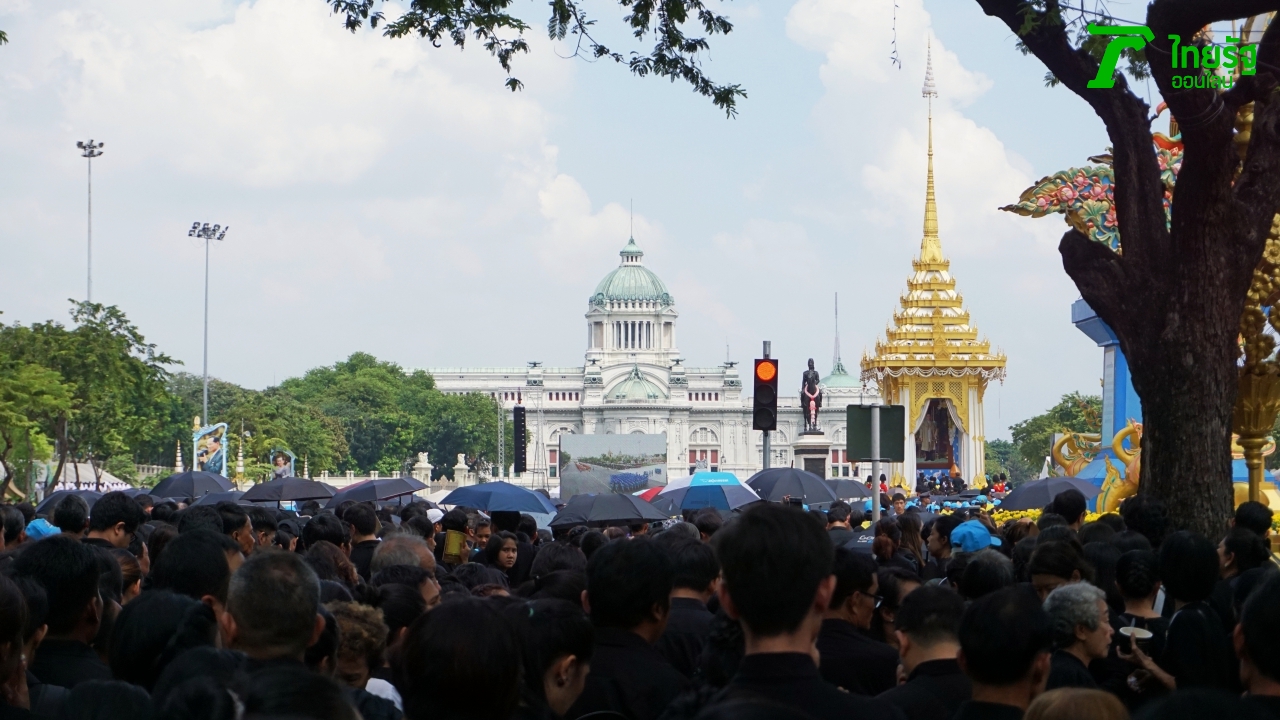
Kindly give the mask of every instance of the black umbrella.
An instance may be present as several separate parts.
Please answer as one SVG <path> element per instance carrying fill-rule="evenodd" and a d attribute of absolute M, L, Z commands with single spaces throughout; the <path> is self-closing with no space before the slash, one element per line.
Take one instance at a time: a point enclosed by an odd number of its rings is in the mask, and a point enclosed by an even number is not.
<path fill-rule="evenodd" d="M 191 503 L 191 507 L 211 505 L 215 505 L 220 502 L 227 501 L 234 502 L 241 505 L 252 505 L 252 503 L 242 501 L 242 497 L 245 493 L 237 491 L 229 491 L 223 492 L 209 493 Z"/>
<path fill-rule="evenodd" d="M 102 497 L 104 493 L 88 490 L 61 490 L 53 493 L 46 497 L 36 508 L 36 514 L 51 514 L 53 510 L 62 499 L 68 495 L 72 495 L 80 497 L 85 500 L 90 508 Z"/>
<path fill-rule="evenodd" d="M 331 498 L 335 493 L 334 489 L 323 483 L 303 478 L 291 477 L 285 477 L 258 484 L 246 491 L 240 500 L 250 502 L 269 501 L 273 502 L 296 501 Z"/>
<path fill-rule="evenodd" d="M 173 498 L 198 498 L 210 492 L 222 492 L 231 491 L 235 489 L 232 483 L 226 478 L 220 475 L 203 471 L 187 471 L 169 476 L 162 480 L 148 492 L 154 497 Z"/>
<path fill-rule="evenodd" d="M 852 499 L 862 499 L 871 497 L 871 491 L 867 489 L 863 483 L 857 481 L 845 479 L 826 480 L 825 482 L 839 498 L 843 500 Z"/>
<path fill-rule="evenodd" d="M 774 468 L 758 472 L 746 482 L 762 499 L 772 502 L 782 502 L 787 498 L 798 498 L 808 505 L 834 502 L 839 498 L 823 479 L 812 473 L 794 468 Z"/>
<path fill-rule="evenodd" d="M 411 494 L 429 487 L 411 476 L 373 479 L 354 484 L 337 492 L 324 507 L 333 509 L 343 502 L 350 500 L 361 502 L 374 502 Z"/>
<path fill-rule="evenodd" d="M 607 494 L 579 495 L 572 497 L 550 522 L 552 528 L 569 527 L 577 525 L 604 526 L 667 520 L 667 516 L 647 502 L 629 494 Z"/>
<path fill-rule="evenodd" d="M 1058 495 L 1070 489 L 1078 490 L 1083 493 L 1086 499 L 1093 498 L 1100 494 L 1100 488 L 1085 480 L 1073 477 L 1051 477 L 1042 479 L 1029 481 L 1008 493 L 997 507 L 1001 510 L 1019 510 L 1040 509 L 1046 506 Z"/>

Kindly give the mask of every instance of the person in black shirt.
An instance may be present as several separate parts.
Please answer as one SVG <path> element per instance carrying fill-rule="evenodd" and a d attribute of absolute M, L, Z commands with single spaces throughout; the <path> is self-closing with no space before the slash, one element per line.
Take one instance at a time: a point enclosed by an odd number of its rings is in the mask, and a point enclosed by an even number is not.
<path fill-rule="evenodd" d="M 100 567 L 96 550 L 65 534 L 48 538 L 32 544 L 19 554 L 12 565 L 14 578 L 31 578 L 43 586 L 48 596 L 47 633 L 30 666 L 31 671 L 42 683 L 69 688 L 88 680 L 112 680 L 111 672 L 90 645 L 97 635 L 102 622 L 103 602 L 99 593 Z"/>
<path fill-rule="evenodd" d="M 973 684 L 972 699 L 961 705 L 953 720 L 1020 720 L 1031 701 L 1044 690 L 1050 667 L 1051 624 L 1036 595 L 1023 587 L 1014 586 L 989 594 L 970 604 L 962 618 L 959 631 L 960 651 L 956 659 Z"/>
<path fill-rule="evenodd" d="M 1240 620 L 1233 633 L 1233 643 L 1240 662 L 1240 677 L 1247 694 L 1245 699 L 1280 719 L 1280 645 L 1275 640 L 1280 637 L 1280 574 L 1273 573 L 1250 596 L 1242 608 Z"/>
<path fill-rule="evenodd" d="M 1102 688 L 1115 693 L 1132 712 L 1164 691 L 1159 682 L 1146 677 L 1144 673 L 1134 677 L 1134 673 L 1140 666 L 1118 659 L 1120 650 L 1128 651 L 1131 642 L 1118 628 L 1133 627 L 1148 631 L 1153 635 L 1145 643 L 1146 653 L 1153 658 L 1162 656 L 1169 623 L 1154 607 L 1160 588 L 1158 555 L 1149 550 L 1132 550 L 1122 554 L 1116 565 L 1116 585 L 1125 603 L 1125 610 L 1116 616 L 1116 633 L 1113 637 L 1114 657 L 1107 662 L 1119 663 L 1108 684 L 1105 680 Z"/>
<path fill-rule="evenodd" d="M 838 582 L 832 574 L 835 550 L 823 529 L 798 508 L 759 502 L 717 532 L 713 541 L 722 569 L 720 604 L 729 617 L 738 619 L 742 627 L 745 654 L 731 683 L 714 707 L 749 698 L 769 702 L 799 710 L 815 720 L 879 720 L 898 716 L 896 709 L 877 700 L 844 692 L 823 681 L 814 660 L 814 645 Z"/>
<path fill-rule="evenodd" d="M 114 491 L 103 495 L 93 507 L 89 520 L 89 532 L 82 542 L 104 548 L 127 548 L 139 526 L 146 521 L 146 514 L 135 501 L 120 491 Z"/>
<path fill-rule="evenodd" d="M 1180 531 L 1167 537 L 1160 549 L 1160 572 L 1167 594 L 1174 601 L 1175 613 L 1170 623 L 1163 654 L 1154 659 L 1139 647 L 1134 647 L 1132 654 L 1120 653 L 1120 657 L 1140 665 L 1171 690 L 1195 687 L 1211 687 L 1235 693 L 1239 691 L 1238 665 L 1219 615 L 1208 603 L 1219 575 L 1219 556 L 1212 542 L 1188 531 Z"/>
<path fill-rule="evenodd" d="M 1109 614 L 1104 591 L 1088 583 L 1072 583 L 1054 590 L 1045 601 L 1044 608 L 1052 623 L 1055 650 L 1051 662 L 1051 669 L 1046 688 L 1051 690 L 1062 687 L 1096 688 L 1097 684 L 1088 669 L 1091 662 L 1107 657 L 1113 632 L 1109 622 Z"/>
<path fill-rule="evenodd" d="M 834 547 L 842 547 L 854 537 L 853 523 L 853 512 L 849 504 L 843 501 L 835 501 L 830 507 L 827 513 L 828 525 L 827 531 Z M 861 513 L 858 513 L 858 524 L 861 525 Z"/>
<path fill-rule="evenodd" d="M 895 686 L 899 659 L 896 651 L 887 644 L 874 640 L 864 633 L 870 628 L 877 609 L 881 603 L 876 563 L 871 558 L 837 547 L 833 567 L 836 584 L 818 636 L 816 645 L 820 655 L 819 671 L 825 680 L 851 693 L 874 696 Z"/>
<path fill-rule="evenodd" d="M 360 576 L 365 582 L 369 581 L 372 573 L 370 569 L 373 556 L 380 543 L 378 538 L 379 522 L 374 509 L 367 504 L 359 503 L 348 508 L 341 519 L 350 527 L 352 545 L 349 558 Z"/>
<path fill-rule="evenodd" d="M 961 670 L 956 659 L 960 647 L 957 634 L 965 606 L 960 596 L 950 589 L 939 586 L 926 586 L 914 590 L 903 599 L 895 619 L 895 634 L 898 640 L 903 672 L 907 675 L 907 682 L 884 692 L 878 698 L 901 709 L 909 720 L 943 720 L 954 716 L 960 705 L 971 698 L 972 689 L 970 681 Z"/>
<path fill-rule="evenodd" d="M 717 593 L 720 569 L 713 550 L 708 545 L 697 540 L 687 539 L 668 546 L 675 570 L 670 611 L 666 628 L 656 644 L 658 651 L 679 671 L 687 678 L 692 679 L 696 669 L 714 617 L 705 604 Z"/>
<path fill-rule="evenodd" d="M 653 646 L 666 627 L 675 572 L 668 554 L 656 543 L 644 538 L 611 542 L 594 551 L 588 563 L 585 605 L 596 631 L 590 670 L 583 693 L 564 716 L 571 720 L 593 712 L 613 711 L 633 720 L 655 720 L 688 685 L 688 681 Z"/>

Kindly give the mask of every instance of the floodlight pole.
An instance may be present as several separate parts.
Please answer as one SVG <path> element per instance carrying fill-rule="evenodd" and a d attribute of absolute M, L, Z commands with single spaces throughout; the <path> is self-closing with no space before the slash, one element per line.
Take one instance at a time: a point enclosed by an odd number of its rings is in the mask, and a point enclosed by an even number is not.
<path fill-rule="evenodd" d="M 92 303 L 92 159 L 101 155 L 104 143 L 95 143 L 91 138 L 87 143 L 82 141 L 76 143 L 77 147 L 82 150 L 82 157 L 87 158 L 88 174 L 88 202 L 87 225 L 87 288 L 86 301 Z"/>
<path fill-rule="evenodd" d="M 209 307 L 209 248 L 211 240 L 223 241 L 230 226 L 223 228 L 219 225 L 195 222 L 189 232 L 189 237 L 204 238 L 206 253 L 204 295 L 203 367 L 203 411 L 202 420 L 205 425 L 210 424 L 208 408 L 208 329 Z"/>
<path fill-rule="evenodd" d="M 770 432 L 766 430 L 763 433 L 763 470 L 770 470 L 771 462 L 771 453 Z M 770 359 L 771 351 L 771 341 L 766 341 L 763 341 L 763 359 Z"/>

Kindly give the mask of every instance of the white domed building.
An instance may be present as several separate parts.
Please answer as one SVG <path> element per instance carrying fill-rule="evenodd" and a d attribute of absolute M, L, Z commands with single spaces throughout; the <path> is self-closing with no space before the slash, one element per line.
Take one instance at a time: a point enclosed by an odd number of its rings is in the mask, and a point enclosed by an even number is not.
<path fill-rule="evenodd" d="M 685 477 L 696 469 L 728 471 L 746 479 L 762 467 L 762 433 L 751 430 L 751 399 L 745 394 L 735 361 L 708 367 L 687 366 L 678 346 L 676 300 L 661 279 L 643 263 L 644 254 L 632 238 L 621 251 L 621 264 L 602 279 L 588 299 L 585 363 L 572 367 L 448 368 L 428 368 L 440 390 L 449 393 L 483 392 L 501 401 L 508 410 L 520 403 L 528 409 L 528 472 L 515 481 L 529 486 L 556 488 L 559 437 L 564 434 L 666 434 L 668 477 Z M 833 373 L 823 380 L 827 394 L 820 422 L 832 444 L 827 476 L 852 476 L 856 471 L 843 455 L 846 404 L 873 401 L 856 377 L 848 375 L 837 357 Z M 774 467 L 792 464 L 791 445 L 803 428 L 797 396 L 780 397 L 779 428 L 771 437 Z"/>

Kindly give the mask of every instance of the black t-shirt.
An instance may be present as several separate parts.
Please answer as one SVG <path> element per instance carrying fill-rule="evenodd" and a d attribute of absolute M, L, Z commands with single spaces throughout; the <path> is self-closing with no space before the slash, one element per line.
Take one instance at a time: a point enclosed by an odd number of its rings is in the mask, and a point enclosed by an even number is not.
<path fill-rule="evenodd" d="M 1173 616 L 1167 632 L 1164 652 L 1157 660 L 1160 667 L 1176 679 L 1178 690 L 1194 687 L 1216 688 L 1234 693 L 1239 692 L 1238 663 L 1226 632 L 1217 613 L 1205 602 L 1187 604 Z"/>
<path fill-rule="evenodd" d="M 1096 688 L 1097 684 L 1087 666 L 1078 658 L 1065 650 L 1057 650 L 1052 654 L 1050 672 L 1046 686 L 1046 690 L 1069 687 L 1088 688 Z"/>

